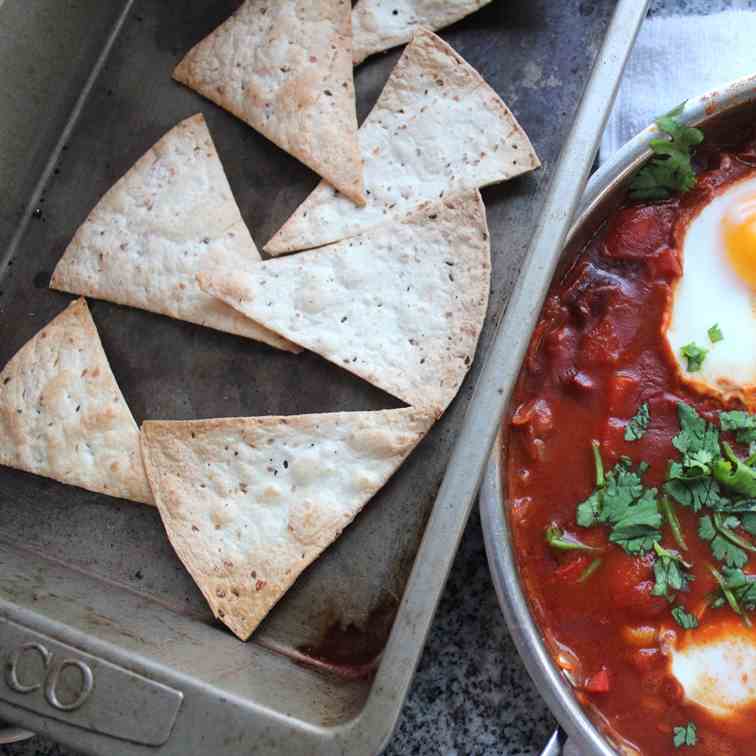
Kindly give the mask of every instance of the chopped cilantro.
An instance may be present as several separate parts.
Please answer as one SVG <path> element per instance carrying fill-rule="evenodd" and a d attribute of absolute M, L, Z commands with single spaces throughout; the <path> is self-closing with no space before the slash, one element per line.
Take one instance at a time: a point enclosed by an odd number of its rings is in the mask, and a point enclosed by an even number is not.
<path fill-rule="evenodd" d="M 669 479 L 664 486 L 664 491 L 679 503 L 698 512 L 705 506 L 716 510 L 726 511 L 732 503 L 722 496 L 717 482 L 709 477 L 696 479 Z"/>
<path fill-rule="evenodd" d="M 723 568 L 721 572 L 710 566 L 711 574 L 716 578 L 720 588 L 720 595 L 716 595 L 711 605 L 715 608 L 727 605 L 737 614 L 742 617 L 745 624 L 750 627 L 751 623 L 745 612 L 753 612 L 756 608 L 756 576 L 747 574 L 739 569 Z"/>
<path fill-rule="evenodd" d="M 654 543 L 653 547 L 657 557 L 654 563 L 654 570 L 655 584 L 651 595 L 665 597 L 670 601 L 674 601 L 674 593 L 685 590 L 693 577 L 686 571 L 691 569 L 691 565 L 685 562 L 676 552 L 667 550 L 658 543 Z"/>
<path fill-rule="evenodd" d="M 718 324 L 715 324 L 709 328 L 707 333 L 710 341 L 713 344 L 723 340 L 724 337 L 720 328 Z"/>
<path fill-rule="evenodd" d="M 748 512 L 742 515 L 741 524 L 744 530 L 750 534 L 756 537 L 756 513 L 752 512 Z"/>
<path fill-rule="evenodd" d="M 697 617 L 691 613 L 687 612 L 682 606 L 677 606 L 672 609 L 671 614 L 680 627 L 686 630 L 689 630 L 697 628 L 699 624 Z"/>
<path fill-rule="evenodd" d="M 683 454 L 684 460 L 683 464 L 687 466 L 687 458 L 692 458 L 696 465 L 706 464 L 719 455 L 719 430 L 700 416 L 695 409 L 682 402 L 678 402 L 678 415 L 681 431 L 673 438 L 673 446 Z"/>
<path fill-rule="evenodd" d="M 593 442 L 593 449 L 596 473 L 596 490 L 577 507 L 577 522 L 580 527 L 590 527 L 601 522 L 611 526 L 609 540 L 623 547 L 628 553 L 637 554 L 649 551 L 661 538 L 660 528 L 662 520 L 656 497 L 656 489 L 646 489 L 640 479 L 648 467 L 642 463 L 634 471 L 631 460 L 624 457 L 605 475 L 597 443 Z"/>
<path fill-rule="evenodd" d="M 682 455 L 682 461 L 670 463 L 664 491 L 681 504 L 698 512 L 705 506 L 716 509 L 726 509 L 731 502 L 721 495 L 718 483 L 711 478 L 711 463 L 720 456 L 719 430 L 699 415 L 695 409 L 680 401 L 678 405 L 678 417 L 681 430 L 673 439 L 673 445 Z"/>
<path fill-rule="evenodd" d="M 624 437 L 625 441 L 636 441 L 641 439 L 645 433 L 650 422 L 650 416 L 648 403 L 644 402 L 639 408 L 635 415 L 630 419 L 626 427 Z"/>
<path fill-rule="evenodd" d="M 689 721 L 686 725 L 674 727 L 673 732 L 673 743 L 676 749 L 682 746 L 694 746 L 697 742 L 697 733 L 695 724 Z"/>
<path fill-rule="evenodd" d="M 669 198 L 673 193 L 689 191 L 696 185 L 696 178 L 691 164 L 690 149 L 703 141 L 703 133 L 698 129 L 684 126 L 675 118 L 682 110 L 676 110 L 671 113 L 658 119 L 656 125 L 660 131 L 669 136 L 651 140 L 650 147 L 654 155 L 638 172 L 633 179 L 630 188 L 630 197 L 639 200 L 660 200 Z"/>
<path fill-rule="evenodd" d="M 740 520 L 732 515 L 724 517 L 719 512 L 712 515 L 706 515 L 700 518 L 698 534 L 701 539 L 709 543 L 713 554 L 716 559 L 723 562 L 729 567 L 741 568 L 748 562 L 747 551 L 756 551 L 756 547 L 746 541 L 735 533 L 734 529 L 740 526 Z"/>
<path fill-rule="evenodd" d="M 703 363 L 709 351 L 691 342 L 682 347 L 680 351 L 681 355 L 687 360 L 687 371 L 691 373 L 700 371 Z"/>
<path fill-rule="evenodd" d="M 736 432 L 736 440 L 738 443 L 749 444 L 756 441 L 756 415 L 743 411 L 720 412 L 720 423 L 723 431 L 732 431 Z"/>
<path fill-rule="evenodd" d="M 560 550 L 564 550 L 601 551 L 597 548 L 583 543 L 554 523 L 546 529 L 545 534 L 546 540 L 550 547 Z"/>

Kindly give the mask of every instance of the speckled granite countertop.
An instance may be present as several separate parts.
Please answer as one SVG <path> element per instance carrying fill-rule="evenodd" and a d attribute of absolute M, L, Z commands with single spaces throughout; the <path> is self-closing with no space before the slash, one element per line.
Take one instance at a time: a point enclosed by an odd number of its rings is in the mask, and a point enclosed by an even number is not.
<path fill-rule="evenodd" d="M 469 524 L 431 631 L 430 637 L 397 730 L 385 753 L 389 756 L 424 756 L 428 754 L 495 756 L 530 756 L 540 753 L 556 723 L 524 671 L 503 623 L 486 563 L 479 518 L 476 512 Z M 667 15 L 681 13 L 704 14 L 726 9 L 756 9 L 756 0 L 653 0 L 651 14 Z M 0 756 L 77 756 L 74 751 L 59 746 L 41 737 L 0 748 Z M 580 2 L 580 14 L 608 14 L 605 0 Z"/>

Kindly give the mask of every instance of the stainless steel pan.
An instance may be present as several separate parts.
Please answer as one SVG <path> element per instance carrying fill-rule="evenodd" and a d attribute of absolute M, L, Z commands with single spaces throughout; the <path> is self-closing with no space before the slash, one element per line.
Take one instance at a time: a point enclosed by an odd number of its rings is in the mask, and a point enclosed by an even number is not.
<path fill-rule="evenodd" d="M 480 494 L 480 509 L 487 556 L 502 611 L 516 645 L 535 684 L 558 720 L 574 741 L 583 756 L 612 756 L 616 751 L 590 720 L 574 696 L 572 688 L 553 662 L 542 640 L 541 634 L 530 613 L 527 600 L 520 585 L 507 518 L 507 503 L 502 475 L 507 446 L 507 430 L 505 426 L 499 435 L 486 471 Z M 556 275 L 575 257 L 612 210 L 621 202 L 629 179 L 649 155 L 648 142 L 659 134 L 650 126 L 629 142 L 598 170 L 589 182 L 565 246 Z M 680 118 L 687 124 L 702 126 L 710 132 L 726 133 L 729 128 L 753 118 L 756 113 L 756 74 L 688 101 Z M 503 382 L 512 385 L 520 371 L 517 365 L 514 372 L 500 376 Z M 549 755 L 560 752 L 555 738 Z M 534 299 L 545 293 L 541 289 L 529 293 Z"/>

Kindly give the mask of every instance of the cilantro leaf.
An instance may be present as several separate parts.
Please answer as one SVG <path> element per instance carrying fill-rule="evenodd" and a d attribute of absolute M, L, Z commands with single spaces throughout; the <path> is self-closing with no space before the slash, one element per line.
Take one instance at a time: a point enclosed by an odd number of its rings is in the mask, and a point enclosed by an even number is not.
<path fill-rule="evenodd" d="M 714 598 L 711 605 L 715 608 L 728 606 L 737 614 L 742 617 L 745 624 L 750 628 L 751 624 L 745 612 L 753 612 L 756 608 L 756 576 L 744 573 L 741 569 L 723 568 L 721 572 L 710 566 L 711 573 L 718 582 L 720 594 Z"/>
<path fill-rule="evenodd" d="M 697 512 L 706 507 L 717 510 L 726 511 L 732 506 L 732 502 L 721 495 L 719 485 L 714 479 L 708 477 L 696 479 L 670 479 L 664 485 L 664 491 L 679 503 Z"/>
<path fill-rule="evenodd" d="M 691 342 L 681 348 L 680 353 L 687 361 L 687 371 L 691 373 L 700 371 L 704 361 L 709 351 Z"/>
<path fill-rule="evenodd" d="M 700 625 L 696 616 L 687 612 L 682 606 L 676 606 L 670 611 L 673 617 L 680 627 L 687 630 L 695 629 Z"/>
<path fill-rule="evenodd" d="M 756 513 L 751 512 L 745 513 L 742 517 L 742 526 L 750 535 L 756 536 Z"/>
<path fill-rule="evenodd" d="M 597 491 L 577 506 L 577 514 L 576 519 L 577 523 L 580 527 L 589 528 L 597 523 L 600 506 L 600 501 L 599 492 Z"/>
<path fill-rule="evenodd" d="M 708 542 L 712 540 L 716 535 L 716 530 L 714 527 L 712 519 L 709 515 L 699 518 L 699 523 L 698 534 L 701 539 Z"/>
<path fill-rule="evenodd" d="M 756 414 L 751 414 L 744 411 L 729 411 L 720 413 L 720 424 L 723 431 L 732 431 L 736 432 L 736 440 L 738 443 L 749 444 L 756 441 Z"/>
<path fill-rule="evenodd" d="M 648 403 L 644 402 L 639 408 L 636 413 L 629 421 L 626 427 L 624 437 L 625 441 L 636 441 L 641 439 L 645 433 L 650 422 L 650 415 Z"/>
<path fill-rule="evenodd" d="M 636 502 L 628 505 L 622 517 L 614 520 L 613 527 L 609 540 L 621 546 L 630 554 L 638 554 L 649 550 L 661 540 L 661 529 L 662 517 L 658 507 L 655 489 L 646 489 Z"/>
<path fill-rule="evenodd" d="M 703 133 L 698 129 L 687 127 L 679 123 L 676 118 L 679 112 L 660 117 L 656 122 L 657 128 L 668 136 L 651 140 L 650 147 L 654 155 L 640 170 L 633 179 L 630 188 L 630 198 L 641 200 L 656 200 L 669 198 L 673 192 L 688 191 L 695 186 L 696 180 L 690 157 L 690 149 L 703 141 Z"/>
<path fill-rule="evenodd" d="M 701 462 L 708 457 L 709 462 L 720 455 L 719 443 L 719 430 L 700 416 L 694 408 L 680 401 L 677 406 L 681 431 L 673 438 L 673 444 L 677 450 L 681 452 L 684 458 L 683 464 L 686 465 L 686 458 L 696 455 L 696 461 Z"/>
<path fill-rule="evenodd" d="M 724 337 L 720 328 L 719 324 L 715 324 L 707 330 L 709 339 L 712 344 L 722 341 Z"/>
<path fill-rule="evenodd" d="M 687 571 L 691 569 L 691 565 L 682 560 L 679 554 L 668 550 L 654 542 L 653 547 L 657 555 L 654 565 L 655 584 L 651 595 L 666 597 L 669 601 L 673 601 L 673 594 L 686 589 L 693 578 Z"/>
<path fill-rule="evenodd" d="M 580 527 L 590 527 L 599 523 L 608 524 L 611 528 L 609 540 L 623 547 L 628 553 L 637 554 L 650 550 L 661 538 L 660 530 L 662 518 L 656 497 L 656 489 L 645 489 L 641 479 L 648 466 L 641 464 L 634 470 L 630 459 L 624 457 L 605 475 L 597 443 L 593 442 L 593 449 L 596 471 L 597 487 L 593 494 L 577 506 L 576 520 Z"/>
<path fill-rule="evenodd" d="M 674 727 L 673 732 L 673 743 L 676 749 L 682 746 L 694 746 L 697 742 L 697 732 L 695 724 L 689 721 L 686 725 Z"/>
<path fill-rule="evenodd" d="M 739 526 L 739 519 L 732 517 L 728 517 L 723 520 L 716 512 L 713 516 L 706 515 L 700 518 L 698 534 L 701 539 L 708 542 L 715 558 L 723 562 L 729 567 L 741 568 L 747 563 L 748 557 L 742 539 L 739 539 L 732 529 Z"/>

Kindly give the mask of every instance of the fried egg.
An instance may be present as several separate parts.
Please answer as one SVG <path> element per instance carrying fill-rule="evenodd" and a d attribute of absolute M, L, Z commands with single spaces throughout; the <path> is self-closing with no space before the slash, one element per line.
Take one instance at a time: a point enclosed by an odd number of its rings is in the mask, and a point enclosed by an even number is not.
<path fill-rule="evenodd" d="M 674 289 L 666 323 L 665 334 L 682 379 L 704 393 L 717 395 L 724 398 L 739 397 L 749 405 L 756 404 L 756 177 L 752 176 L 733 183 L 707 203 L 689 223 L 682 241 L 682 275 Z M 683 355 L 683 348 L 691 344 L 708 351 L 698 369 Z M 717 324 L 723 338 L 715 343 L 710 339 L 709 330 Z"/>
<path fill-rule="evenodd" d="M 736 720 L 741 716 L 752 719 L 753 707 L 756 703 L 756 631 L 746 627 L 738 619 L 708 628 L 702 628 L 686 635 L 686 639 L 671 650 L 670 670 L 683 689 L 686 701 L 701 707 L 712 716 L 718 719 Z"/>

